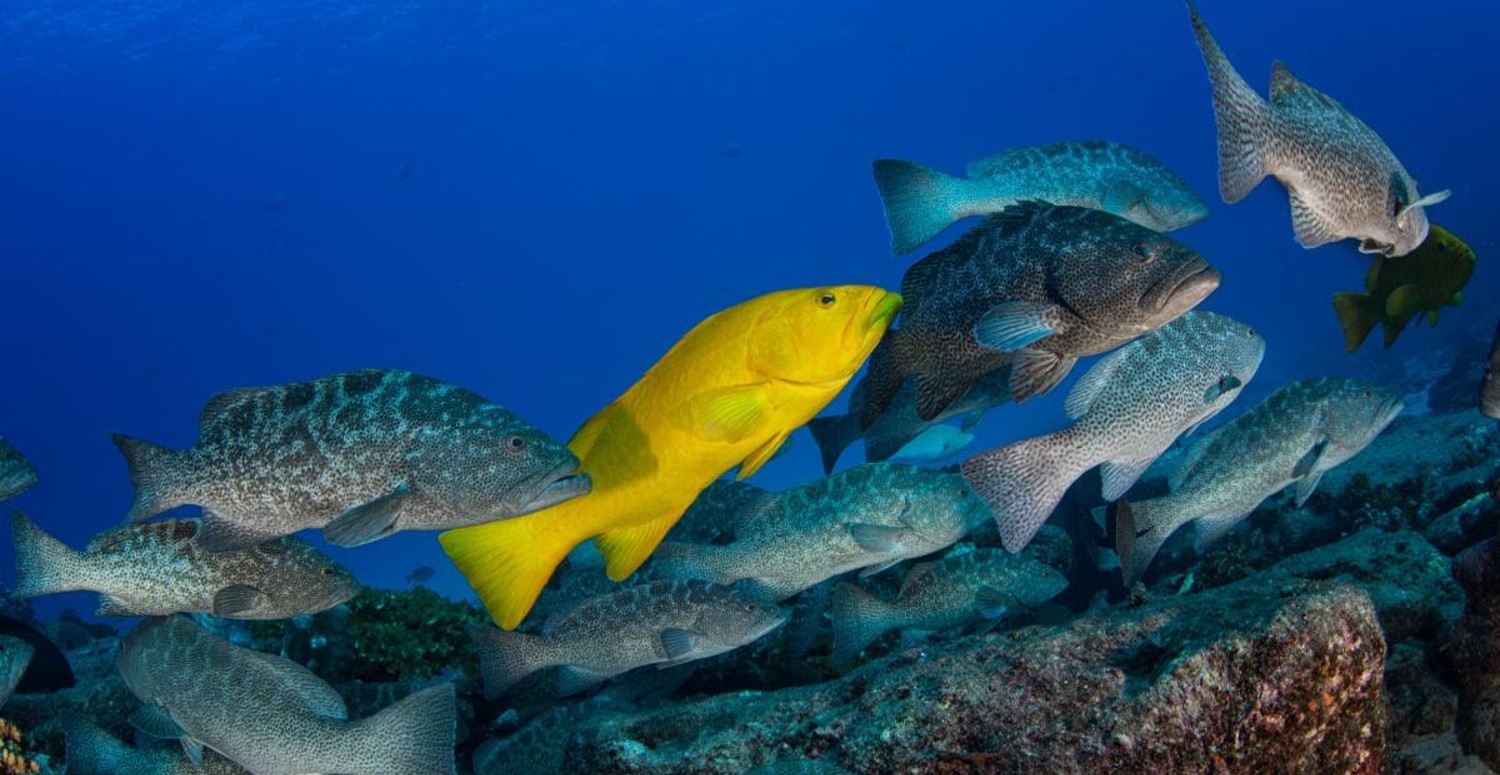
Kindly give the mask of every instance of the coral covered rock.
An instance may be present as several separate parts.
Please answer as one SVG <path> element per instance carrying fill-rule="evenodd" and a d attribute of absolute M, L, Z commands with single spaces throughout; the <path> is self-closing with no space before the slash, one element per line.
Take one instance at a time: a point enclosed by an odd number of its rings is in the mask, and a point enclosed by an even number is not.
<path fill-rule="evenodd" d="M 1500 541 L 1492 539 L 1466 550 L 1453 562 L 1453 574 L 1467 594 L 1464 611 L 1448 643 L 1447 652 L 1456 674 L 1462 677 L 1458 721 L 1459 737 L 1466 750 L 1476 755 L 1492 768 L 1500 768 Z"/>

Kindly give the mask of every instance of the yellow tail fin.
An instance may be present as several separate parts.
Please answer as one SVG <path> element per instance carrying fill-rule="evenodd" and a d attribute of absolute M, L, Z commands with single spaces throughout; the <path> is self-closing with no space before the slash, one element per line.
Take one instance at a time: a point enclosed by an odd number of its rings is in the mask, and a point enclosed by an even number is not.
<path fill-rule="evenodd" d="M 1344 331 L 1346 351 L 1352 353 L 1358 349 L 1378 321 L 1378 317 L 1371 309 L 1365 294 L 1343 292 L 1334 294 L 1333 305 Z"/>
<path fill-rule="evenodd" d="M 666 534 L 681 516 L 682 511 L 669 516 L 636 526 L 614 530 L 595 537 L 596 544 L 605 558 L 607 575 L 612 581 L 622 581 L 633 573 L 649 558 Z"/>
<path fill-rule="evenodd" d="M 514 629 L 527 615 L 557 567 L 572 549 L 589 536 L 575 536 L 554 529 L 560 524 L 568 524 L 549 509 L 535 514 L 447 531 L 438 536 L 443 549 L 475 590 L 495 622 L 506 630 Z M 548 515 L 543 522 L 535 519 L 540 514 Z"/>

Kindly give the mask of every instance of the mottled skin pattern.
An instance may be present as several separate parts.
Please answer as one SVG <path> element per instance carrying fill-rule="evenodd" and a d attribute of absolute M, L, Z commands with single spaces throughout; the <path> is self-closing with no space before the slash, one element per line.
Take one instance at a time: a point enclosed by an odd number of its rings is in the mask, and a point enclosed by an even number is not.
<path fill-rule="evenodd" d="M 1139 578 L 1164 541 L 1183 524 L 1196 520 L 1198 549 L 1202 551 L 1248 516 L 1263 500 L 1297 482 L 1299 501 L 1309 496 L 1324 472 L 1346 461 L 1370 443 L 1401 412 L 1402 404 L 1392 392 L 1348 378 L 1320 378 L 1289 383 L 1252 409 L 1197 441 L 1170 477 L 1172 492 L 1164 497 L 1128 504 L 1131 525 L 1122 525 L 1121 552 L 1127 586 Z"/>
<path fill-rule="evenodd" d="M 1179 435 L 1217 414 L 1232 401 L 1257 370 L 1264 353 L 1265 341 L 1247 326 L 1223 315 L 1195 310 L 1100 361 L 1077 383 L 1068 399 L 1068 414 L 1077 421 L 1069 428 L 976 455 L 962 465 L 963 475 L 990 507 L 999 524 L 1003 542 L 1014 553 L 1025 546 L 1073 482 L 1086 471 L 1102 463 L 1106 501 L 1120 496 Z"/>
<path fill-rule="evenodd" d="M 571 734 L 574 720 L 586 705 L 568 705 L 550 709 L 533 721 L 505 738 L 488 740 L 477 748 L 473 755 L 473 769 L 476 775 L 551 775 L 560 772 L 565 759 L 568 740 Z"/>
<path fill-rule="evenodd" d="M 915 386 L 911 380 L 904 381 L 891 404 L 872 427 L 862 431 L 859 424 L 867 402 L 866 378 L 857 382 L 850 396 L 848 410 L 845 414 L 825 416 L 813 419 L 808 425 L 820 450 L 826 473 L 831 473 L 843 451 L 858 440 L 865 441 L 865 462 L 880 462 L 890 459 L 906 444 L 933 426 L 957 417 L 963 418 L 963 428 L 968 429 L 976 425 L 984 412 L 1010 400 L 1009 371 L 1004 367 L 977 379 L 968 391 L 931 420 L 922 420 L 915 407 Z"/>
<path fill-rule="evenodd" d="M 209 553 L 198 544 L 198 520 L 167 520 L 121 527 L 96 536 L 81 553 L 70 551 L 19 514 L 12 518 L 17 547 L 49 546 L 44 551 L 19 551 L 17 597 L 87 589 L 104 595 L 98 614 L 116 616 L 159 616 L 174 613 L 208 613 L 239 619 L 278 619 L 322 611 L 351 599 L 360 585 L 348 571 L 303 541 L 287 537 L 243 550 Z M 237 584 L 261 591 L 254 608 L 242 611 L 227 611 L 215 608 L 215 594 Z M 33 584 L 33 578 L 52 582 Z"/>
<path fill-rule="evenodd" d="M 1419 196 L 1417 184 L 1379 135 L 1334 99 L 1295 78 L 1280 61 L 1273 65 L 1269 102 L 1259 97 L 1235 70 L 1189 2 L 1194 31 L 1213 86 L 1221 171 L 1221 194 L 1229 204 L 1242 200 L 1267 174 L 1275 177 L 1286 187 L 1293 200 L 1293 217 L 1299 243 L 1310 248 L 1348 237 L 1361 240 L 1361 250 L 1401 257 L 1421 244 L 1429 230 L 1423 205 L 1442 201 L 1446 192 L 1423 201 Z"/>
<path fill-rule="evenodd" d="M 1029 203 L 988 218 L 950 247 L 925 257 L 906 272 L 902 292 L 907 301 L 900 325 L 871 359 L 862 427 L 871 427 L 887 409 L 906 375 L 916 375 L 919 417 L 934 418 L 981 377 L 1012 362 L 1010 388 L 1017 401 L 1047 391 L 1067 374 L 1077 358 L 1112 350 L 1164 324 L 1196 305 L 1217 287 L 1220 276 L 1195 252 L 1182 243 L 1110 214 L 1085 208 L 1048 206 Z M 1031 302 L 1049 308 L 1047 320 L 1055 332 L 1015 354 L 988 349 L 976 340 L 975 327 L 988 312 L 1005 302 Z"/>
<path fill-rule="evenodd" d="M 30 663 L 35 650 L 28 642 L 15 637 L 0 634 L 0 707 L 2 707 L 20 681 Z"/>
<path fill-rule="evenodd" d="M 1487 365 L 1481 393 L 1481 410 L 1484 415 L 1491 418 L 1500 419 L 1500 324 L 1497 324 L 1495 335 Z"/>
<path fill-rule="evenodd" d="M 134 474 L 139 496 L 131 517 L 140 520 L 182 504 L 198 504 L 214 514 L 204 518 L 227 523 L 204 526 L 234 534 L 222 548 L 247 545 L 326 524 L 347 510 L 405 490 L 393 530 L 441 530 L 517 515 L 556 502 L 554 485 L 567 488 L 578 461 L 568 450 L 510 412 L 470 391 L 406 371 L 369 369 L 274 387 L 240 389 L 213 397 L 202 411 L 199 442 L 188 451 L 149 456 Z"/>
<path fill-rule="evenodd" d="M 21 454 L 18 450 L 3 438 L 0 438 L 0 501 L 12 497 L 33 486 L 37 481 L 37 471 Z"/>
<path fill-rule="evenodd" d="M 77 716 L 64 718 L 63 727 L 67 743 L 67 775 L 247 775 L 247 771 L 225 758 L 211 751 L 204 751 L 201 768 L 193 764 L 179 747 L 159 747 L 136 749 L 113 737 L 93 723 Z"/>
<path fill-rule="evenodd" d="M 513 633 L 490 627 L 476 628 L 475 635 L 487 691 L 494 696 L 525 675 L 550 666 L 563 666 L 596 682 L 642 666 L 705 658 L 753 642 L 784 622 L 785 616 L 774 606 L 722 586 L 699 581 L 669 580 L 625 587 L 609 595 L 593 598 L 547 622 L 540 635 Z M 668 630 L 682 630 L 696 635 L 692 653 L 674 658 L 667 653 L 662 635 Z"/>
<path fill-rule="evenodd" d="M 162 710 L 191 738 L 227 756 L 256 775 L 301 775 L 312 772 L 369 775 L 438 775 L 453 772 L 453 742 L 456 720 L 452 685 L 423 691 L 371 718 L 347 722 L 345 705 L 337 692 L 299 664 L 237 646 L 211 636 L 184 616 L 174 616 L 142 623 L 126 639 L 116 663 L 127 686 L 145 704 Z"/>
<path fill-rule="evenodd" d="M 905 464 L 876 463 L 857 466 L 818 481 L 776 494 L 755 505 L 745 517 L 733 543 L 722 546 L 676 544 L 664 545 L 657 563 L 667 572 L 727 584 L 751 578 L 759 589 L 782 600 L 834 576 L 854 570 L 883 568 L 901 560 L 927 555 L 952 545 L 985 518 L 983 506 L 958 475 Z M 886 539 L 878 546 L 860 543 L 859 526 L 886 527 Z"/>
<path fill-rule="evenodd" d="M 907 628 L 936 631 L 965 627 L 985 621 L 979 592 L 1010 600 L 1013 607 L 1036 607 L 1061 593 L 1068 585 L 1067 579 L 1055 569 L 1030 557 L 1013 555 L 997 549 L 980 548 L 912 566 L 895 600 L 884 601 L 851 584 L 841 584 L 836 590 L 830 613 L 834 622 L 836 662 L 845 662 L 886 631 Z"/>
<path fill-rule="evenodd" d="M 967 173 L 979 198 L 970 201 L 962 216 L 991 214 L 1016 203 L 1030 200 L 1102 210 L 1127 219 L 1157 232 L 1172 231 L 1203 220 L 1208 214 L 1207 206 L 1175 172 L 1150 155 L 1128 146 L 1109 141 L 1089 140 L 1038 145 L 1009 150 L 969 164 Z M 1133 189 L 1134 196 L 1121 196 L 1121 188 Z M 1115 202 L 1121 199 L 1125 207 L 1116 207 Z"/>

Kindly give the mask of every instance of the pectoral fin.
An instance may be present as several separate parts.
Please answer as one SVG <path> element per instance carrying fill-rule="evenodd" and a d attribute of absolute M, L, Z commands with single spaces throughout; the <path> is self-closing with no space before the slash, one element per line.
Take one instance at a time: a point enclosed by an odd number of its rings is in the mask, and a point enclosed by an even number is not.
<path fill-rule="evenodd" d="M 975 607 L 981 616 L 989 620 L 997 620 L 1003 616 L 1015 606 L 1015 599 L 1010 595 L 994 587 L 986 585 L 979 588 L 975 593 Z"/>
<path fill-rule="evenodd" d="M 212 605 L 213 615 L 220 617 L 233 617 L 240 616 L 256 609 L 264 602 L 266 595 L 262 590 L 248 585 L 236 584 L 221 589 L 215 594 Z"/>
<path fill-rule="evenodd" d="M 405 486 L 400 486 L 390 493 L 345 511 L 325 526 L 324 537 L 332 544 L 343 547 L 357 546 L 383 538 L 393 532 L 402 507 L 411 493 Z"/>
<path fill-rule="evenodd" d="M 199 741 L 187 736 L 183 736 L 180 740 L 184 753 L 189 761 L 195 769 L 202 770 L 203 752 L 203 744 Z"/>
<path fill-rule="evenodd" d="M 883 554 L 898 551 L 901 547 L 902 540 L 906 537 L 908 531 L 902 528 L 862 523 L 854 523 L 847 526 L 848 533 L 858 546 L 866 551 Z"/>
<path fill-rule="evenodd" d="M 1076 363 L 1076 359 L 1071 357 L 1063 357 L 1051 352 L 1028 348 L 1017 353 L 1011 372 L 1010 385 L 1014 400 L 1019 403 L 1028 398 L 1046 393 L 1051 390 L 1065 378 Z"/>
<path fill-rule="evenodd" d="M 621 581 L 633 574 L 649 557 L 681 515 L 680 511 L 665 517 L 639 525 L 607 532 L 595 538 L 595 542 L 605 559 L 607 575 L 613 581 Z"/>
<path fill-rule="evenodd" d="M 1385 308 L 1386 315 L 1391 318 L 1406 320 L 1420 312 L 1419 288 L 1414 284 L 1405 284 L 1393 290 L 1387 298 Z"/>
<path fill-rule="evenodd" d="M 1109 186 L 1105 192 L 1102 202 L 1105 210 L 1119 216 L 1126 216 L 1139 206 L 1144 199 L 1142 190 L 1131 182 L 1119 179 Z"/>
<path fill-rule="evenodd" d="M 1016 352 L 1059 331 L 1058 310 L 1056 305 L 1038 302 L 1013 301 L 997 305 L 986 312 L 973 329 L 974 338 L 981 345 L 989 349 L 1007 353 Z"/>
<path fill-rule="evenodd" d="M 170 717 L 162 707 L 156 705 L 148 704 L 141 707 L 131 714 L 128 720 L 131 726 L 148 736 L 159 739 L 176 739 L 181 738 L 186 734 Z"/>
<path fill-rule="evenodd" d="M 688 422 L 692 432 L 708 440 L 730 443 L 742 441 L 764 426 L 770 415 L 771 405 L 768 395 L 762 385 L 747 385 L 717 389 L 700 394 L 686 402 L 680 415 Z"/>

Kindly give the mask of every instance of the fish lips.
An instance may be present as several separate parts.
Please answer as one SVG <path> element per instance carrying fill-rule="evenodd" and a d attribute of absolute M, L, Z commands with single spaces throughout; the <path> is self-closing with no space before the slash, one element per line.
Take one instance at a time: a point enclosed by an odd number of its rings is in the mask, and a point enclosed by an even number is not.
<path fill-rule="evenodd" d="M 1222 281 L 1222 274 L 1200 257 L 1184 262 L 1176 269 L 1149 289 L 1142 301 L 1145 308 L 1154 312 L 1168 314 L 1175 317 L 1195 307 L 1215 291 Z"/>
<path fill-rule="evenodd" d="M 867 330 L 873 330 L 895 317 L 904 304 L 903 297 L 898 293 L 886 292 L 875 305 L 867 322 Z"/>
<path fill-rule="evenodd" d="M 577 460 L 569 460 L 544 474 L 538 481 L 542 483 L 540 487 L 529 500 L 509 506 L 503 516 L 508 517 L 525 515 L 589 493 L 592 489 L 592 479 L 588 474 L 580 470 Z"/>

